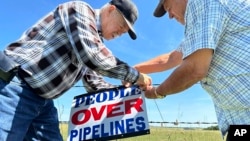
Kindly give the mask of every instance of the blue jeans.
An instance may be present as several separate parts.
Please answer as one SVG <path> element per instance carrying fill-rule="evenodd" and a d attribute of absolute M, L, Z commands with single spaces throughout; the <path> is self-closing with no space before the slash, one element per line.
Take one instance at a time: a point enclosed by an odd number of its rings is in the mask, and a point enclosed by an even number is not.
<path fill-rule="evenodd" d="M 30 88 L 23 82 L 16 77 L 9 83 L 7 83 L 0 79 L 0 141 L 63 141 L 61 134 L 60 134 L 58 117 L 57 110 L 54 105 L 53 100 L 45 99 L 39 96 L 32 92 Z"/>

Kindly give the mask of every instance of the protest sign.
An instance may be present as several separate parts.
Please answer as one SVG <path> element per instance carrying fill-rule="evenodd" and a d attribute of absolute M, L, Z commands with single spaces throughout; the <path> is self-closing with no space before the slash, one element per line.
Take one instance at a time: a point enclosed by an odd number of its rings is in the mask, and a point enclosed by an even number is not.
<path fill-rule="evenodd" d="M 70 115 L 68 134 L 68 141 L 79 141 L 92 140 L 96 141 L 101 140 L 107 140 L 123 138 L 142 135 L 148 134 L 150 133 L 148 120 L 146 108 L 145 98 L 143 92 L 138 86 L 134 86 L 127 88 L 123 87 L 108 89 L 91 93 L 84 94 L 74 97 Z"/>

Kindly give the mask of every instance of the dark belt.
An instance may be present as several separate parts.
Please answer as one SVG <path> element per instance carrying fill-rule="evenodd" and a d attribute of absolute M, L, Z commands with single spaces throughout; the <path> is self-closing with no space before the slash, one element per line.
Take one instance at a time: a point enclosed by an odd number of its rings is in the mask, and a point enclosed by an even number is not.
<path fill-rule="evenodd" d="M 14 69 L 8 72 L 6 72 L 0 69 L 0 79 L 4 80 L 4 81 L 9 82 L 13 79 L 14 75 L 15 77 L 18 71 L 18 69 Z"/>
<path fill-rule="evenodd" d="M 10 82 L 17 73 L 20 65 L 12 60 L 1 51 L 0 52 L 0 79 L 1 79 L 7 82 Z"/>

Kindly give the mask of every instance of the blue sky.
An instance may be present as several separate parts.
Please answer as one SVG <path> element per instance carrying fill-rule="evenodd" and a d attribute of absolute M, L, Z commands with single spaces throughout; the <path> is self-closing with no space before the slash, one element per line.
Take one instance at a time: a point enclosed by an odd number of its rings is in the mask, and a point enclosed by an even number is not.
<path fill-rule="evenodd" d="M 127 33 L 118 38 L 110 41 L 105 41 L 105 43 L 110 50 L 119 58 L 132 66 L 136 64 L 161 54 L 169 52 L 178 46 L 183 37 L 184 27 L 174 20 L 170 20 L 166 15 L 162 18 L 154 18 L 153 13 L 154 9 L 158 2 L 158 0 L 134 0 L 134 2 L 137 6 L 139 11 L 139 16 L 134 26 L 137 34 L 137 39 L 132 41 Z M 147 110 L 149 121 L 163 121 L 172 122 L 176 120 L 186 122 L 217 122 L 213 104 L 209 95 L 203 90 L 199 84 L 195 84 L 194 86 L 180 93 L 174 95 L 168 96 L 164 99 L 158 100 L 147 99 L 146 102 Z M 1 3 L 0 15 L 1 19 L 0 26 L 0 47 L 2 51 L 9 43 L 18 39 L 25 30 L 31 26 L 48 12 L 54 8 L 59 4 L 68 1 L 66 0 L 27 0 L 17 1 L 3 0 Z M 74 96 L 86 93 L 83 87 L 73 87 L 62 96 L 54 101 L 59 110 L 59 116 L 60 120 L 67 121 L 69 117 L 71 105 Z M 172 70 L 170 70 L 160 73 L 150 74 L 154 84 L 159 84 L 169 76 Z M 99 8 L 109 0 L 84 0 L 94 8 Z M 104 78 L 108 81 L 116 85 L 121 85 L 120 80 L 116 80 L 108 78 Z M 80 80 L 76 85 L 78 86 L 82 86 Z M 159 111 L 157 108 L 158 105 Z M 162 114 L 163 120 L 161 117 Z"/>

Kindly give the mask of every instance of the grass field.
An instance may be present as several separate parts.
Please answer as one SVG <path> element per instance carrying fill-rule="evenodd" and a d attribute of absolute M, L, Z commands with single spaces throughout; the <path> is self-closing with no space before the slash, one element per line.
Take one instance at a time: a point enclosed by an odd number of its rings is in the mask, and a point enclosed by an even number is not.
<path fill-rule="evenodd" d="M 219 131 L 217 130 L 209 130 L 195 129 L 191 129 L 187 130 L 180 128 L 175 128 L 157 127 L 151 127 L 150 130 L 150 134 L 146 135 L 139 136 L 128 138 L 113 140 L 114 141 L 223 141 L 223 140 Z M 67 129 L 67 124 L 61 124 L 60 126 L 61 132 L 65 141 L 66 141 L 67 137 L 67 133 L 68 127 Z"/>

